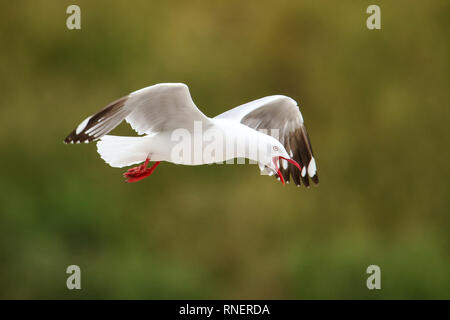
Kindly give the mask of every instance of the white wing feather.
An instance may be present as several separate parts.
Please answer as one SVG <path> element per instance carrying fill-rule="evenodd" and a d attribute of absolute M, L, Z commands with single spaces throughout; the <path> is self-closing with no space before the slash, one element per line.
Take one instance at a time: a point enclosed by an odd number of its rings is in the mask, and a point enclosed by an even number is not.
<path fill-rule="evenodd" d="M 195 121 L 200 121 L 204 123 L 209 123 L 210 119 L 203 114 L 195 105 L 190 95 L 188 87 L 184 84 L 180 83 L 163 83 L 147 87 L 134 92 L 113 102 L 95 114 L 85 119 L 77 128 L 73 130 L 65 140 L 65 143 L 71 143 L 88 142 L 96 140 L 107 134 L 121 123 L 125 119 L 138 134 L 148 134 L 168 130 L 173 130 L 179 128 L 191 129 Z"/>
<path fill-rule="evenodd" d="M 190 95 L 188 87 L 184 84 L 180 83 L 167 84 L 159 84 L 141 89 L 130 94 L 128 99 L 124 107 L 132 111 L 125 119 L 138 134 L 147 134 L 155 132 L 191 127 L 195 121 L 207 122 L 210 119 L 204 115 L 195 105 Z"/>

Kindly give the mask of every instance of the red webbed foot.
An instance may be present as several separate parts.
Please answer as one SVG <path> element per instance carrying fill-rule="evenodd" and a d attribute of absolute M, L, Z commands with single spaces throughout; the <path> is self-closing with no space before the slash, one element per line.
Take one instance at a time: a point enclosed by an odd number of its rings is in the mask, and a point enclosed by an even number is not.
<path fill-rule="evenodd" d="M 159 164 L 161 162 L 155 162 L 153 166 L 149 168 L 147 168 L 147 166 L 151 158 L 147 158 L 144 163 L 136 167 L 131 168 L 122 175 L 126 178 L 126 182 L 130 183 L 132 182 L 136 182 L 150 176 Z"/>

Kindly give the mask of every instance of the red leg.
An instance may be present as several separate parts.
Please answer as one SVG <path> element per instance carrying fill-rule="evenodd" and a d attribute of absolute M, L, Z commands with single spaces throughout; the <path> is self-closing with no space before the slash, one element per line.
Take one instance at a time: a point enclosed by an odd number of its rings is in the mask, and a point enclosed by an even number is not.
<path fill-rule="evenodd" d="M 144 163 L 136 167 L 132 168 L 128 170 L 124 173 L 124 177 L 127 178 L 126 182 L 135 182 L 143 179 L 151 175 L 156 168 L 159 164 L 160 163 L 159 161 L 154 163 L 154 164 L 151 168 L 147 168 L 147 166 L 151 158 L 147 158 Z"/>
<path fill-rule="evenodd" d="M 129 174 L 137 174 L 144 171 L 146 168 L 150 160 L 150 158 L 146 158 L 145 162 L 142 164 L 136 167 L 131 168 L 123 175 L 125 176 Z"/>

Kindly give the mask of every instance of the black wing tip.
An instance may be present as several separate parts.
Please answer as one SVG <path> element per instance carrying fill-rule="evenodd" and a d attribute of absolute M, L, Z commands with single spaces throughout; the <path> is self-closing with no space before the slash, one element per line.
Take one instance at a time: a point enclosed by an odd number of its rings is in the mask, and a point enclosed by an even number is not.
<path fill-rule="evenodd" d="M 111 103 L 101 110 L 95 114 L 87 118 L 74 130 L 65 138 L 64 143 L 68 144 L 81 143 L 88 143 L 99 139 L 113 129 L 117 124 L 123 120 L 121 117 L 120 121 L 112 127 L 108 122 L 108 118 L 115 116 L 121 109 L 125 104 L 129 96 L 125 96 Z"/>
<path fill-rule="evenodd" d="M 315 183 L 313 184 L 312 185 L 309 181 L 309 179 L 303 180 L 303 178 L 302 177 L 303 184 L 307 189 L 310 189 L 311 186 L 314 186 L 319 184 L 319 180 L 317 176 L 317 175 L 313 177 L 312 176 L 311 181 Z M 302 185 L 301 183 L 295 183 L 296 186 L 299 187 Z M 307 181 L 306 183 L 304 182 Z"/>
<path fill-rule="evenodd" d="M 75 130 L 74 130 L 63 140 L 64 144 L 73 144 L 88 143 L 95 140 L 94 137 L 88 135 L 82 132 L 80 134 L 76 134 Z"/>
<path fill-rule="evenodd" d="M 319 178 L 317 174 L 317 173 L 313 176 L 311 177 L 307 175 L 304 176 L 306 177 L 301 176 L 301 173 L 297 171 L 297 174 L 294 173 L 297 168 L 293 166 L 289 165 L 288 170 L 283 170 L 281 171 L 286 184 L 290 184 L 290 178 L 292 175 L 293 184 L 297 186 L 297 187 L 301 187 L 303 181 L 303 185 L 309 190 L 311 186 L 318 185 L 319 183 Z M 275 178 L 279 179 L 280 178 L 276 175 L 275 174 Z M 310 178 L 313 183 L 312 182 L 311 184 L 309 180 Z"/>
<path fill-rule="evenodd" d="M 292 158 L 299 163 L 303 170 L 299 170 L 291 164 L 289 164 L 289 170 L 296 185 L 299 187 L 303 184 L 305 187 L 310 188 L 310 186 L 319 183 L 319 179 L 316 170 L 316 166 L 310 140 L 308 134 L 304 125 L 303 124 L 297 128 L 289 137 L 285 138 L 289 142 L 287 146 L 292 154 Z M 310 165 L 312 165 L 314 171 L 312 177 L 310 174 Z"/>
<path fill-rule="evenodd" d="M 63 140 L 64 144 L 71 144 L 75 143 L 74 137 L 75 135 L 75 131 L 73 131 Z"/>
<path fill-rule="evenodd" d="M 309 179 L 307 175 L 303 176 L 302 175 L 301 179 L 304 185 L 309 188 L 310 186 Z"/>

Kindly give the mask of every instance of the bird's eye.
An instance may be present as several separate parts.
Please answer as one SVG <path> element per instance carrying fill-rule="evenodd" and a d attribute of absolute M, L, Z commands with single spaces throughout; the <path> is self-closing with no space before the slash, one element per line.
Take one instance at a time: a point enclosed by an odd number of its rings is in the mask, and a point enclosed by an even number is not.
<path fill-rule="evenodd" d="M 273 150 L 275 151 L 279 151 L 279 148 L 277 146 L 273 146 Z"/>

